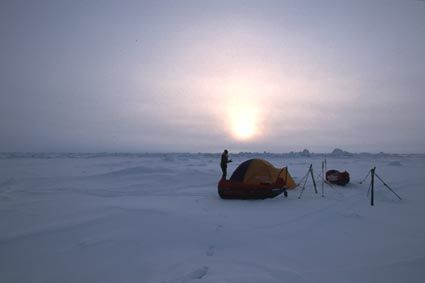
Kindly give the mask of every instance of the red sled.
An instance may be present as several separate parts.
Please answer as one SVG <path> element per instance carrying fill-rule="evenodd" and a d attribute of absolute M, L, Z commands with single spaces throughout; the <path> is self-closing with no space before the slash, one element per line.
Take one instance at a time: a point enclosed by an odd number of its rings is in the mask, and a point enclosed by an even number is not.
<path fill-rule="evenodd" d="M 340 172 L 337 170 L 328 170 L 326 173 L 326 179 L 329 183 L 343 186 L 350 182 L 350 178 L 348 171 Z"/>

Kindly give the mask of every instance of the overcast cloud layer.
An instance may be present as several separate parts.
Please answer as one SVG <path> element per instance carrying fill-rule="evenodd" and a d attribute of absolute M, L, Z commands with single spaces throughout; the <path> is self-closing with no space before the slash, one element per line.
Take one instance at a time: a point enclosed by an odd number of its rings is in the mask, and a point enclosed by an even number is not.
<path fill-rule="evenodd" d="M 356 152 L 425 152 L 425 1 L 96 1 L 0 1 L 0 151 L 138 151 L 219 151 L 227 147 L 232 151 L 288 151 L 306 148 L 318 152 L 327 152 L 337 147 Z M 230 124 L 239 115 L 256 123 L 256 134 L 252 139 L 238 140 L 233 136 Z M 249 112 L 239 113 L 242 108 Z"/>

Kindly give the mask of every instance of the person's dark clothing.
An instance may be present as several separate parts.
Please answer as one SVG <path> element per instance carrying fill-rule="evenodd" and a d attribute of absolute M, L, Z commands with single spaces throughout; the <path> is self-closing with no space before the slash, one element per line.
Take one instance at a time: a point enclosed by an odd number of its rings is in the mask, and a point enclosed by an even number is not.
<path fill-rule="evenodd" d="M 227 154 L 223 153 L 221 156 L 221 167 L 227 167 L 227 163 L 229 163 L 228 156 Z"/>
<path fill-rule="evenodd" d="M 220 164 L 222 172 L 222 179 L 226 179 L 227 175 L 227 163 L 229 163 L 233 161 L 228 159 L 228 155 L 224 153 L 221 156 L 221 162 Z"/>
<path fill-rule="evenodd" d="M 224 166 L 221 167 L 222 173 L 222 179 L 226 180 L 227 176 L 227 166 L 223 167 Z"/>

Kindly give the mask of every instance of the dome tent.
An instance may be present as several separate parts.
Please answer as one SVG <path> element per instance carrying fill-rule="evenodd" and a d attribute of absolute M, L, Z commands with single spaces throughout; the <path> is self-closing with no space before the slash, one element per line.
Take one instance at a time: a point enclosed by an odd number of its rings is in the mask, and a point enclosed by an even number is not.
<path fill-rule="evenodd" d="M 220 180 L 218 187 L 218 192 L 221 198 L 259 199 L 270 198 L 278 196 L 287 189 L 292 189 L 297 186 L 286 168 L 277 168 L 267 161 L 260 159 L 250 159 L 240 164 L 234 172 L 229 180 Z"/>

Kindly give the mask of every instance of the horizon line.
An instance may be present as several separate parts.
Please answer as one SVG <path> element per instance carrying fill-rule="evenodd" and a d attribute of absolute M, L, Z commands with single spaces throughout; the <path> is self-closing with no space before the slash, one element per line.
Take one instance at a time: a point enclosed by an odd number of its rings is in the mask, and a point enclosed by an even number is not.
<path fill-rule="evenodd" d="M 213 151 L 209 152 L 205 151 L 96 151 L 49 151 L 51 152 L 45 151 L 0 151 L 0 155 L 21 154 L 19 155 L 36 154 L 56 154 L 60 155 L 71 154 L 92 154 L 127 155 L 150 154 L 154 155 L 157 154 L 221 154 L 221 151 Z M 344 150 L 340 150 L 338 153 L 334 153 L 335 150 L 328 152 L 318 152 L 306 151 L 308 152 L 302 151 L 293 151 L 285 152 L 265 151 L 262 152 L 258 151 L 246 151 L 230 152 L 231 155 L 248 154 L 261 154 L 284 155 L 288 155 L 295 154 L 308 156 L 306 155 L 360 155 L 364 154 L 373 155 L 425 155 L 425 152 L 412 152 L 408 153 L 392 152 L 386 152 L 382 151 L 378 152 L 370 152 L 366 151 L 356 152 L 352 152 Z"/>

